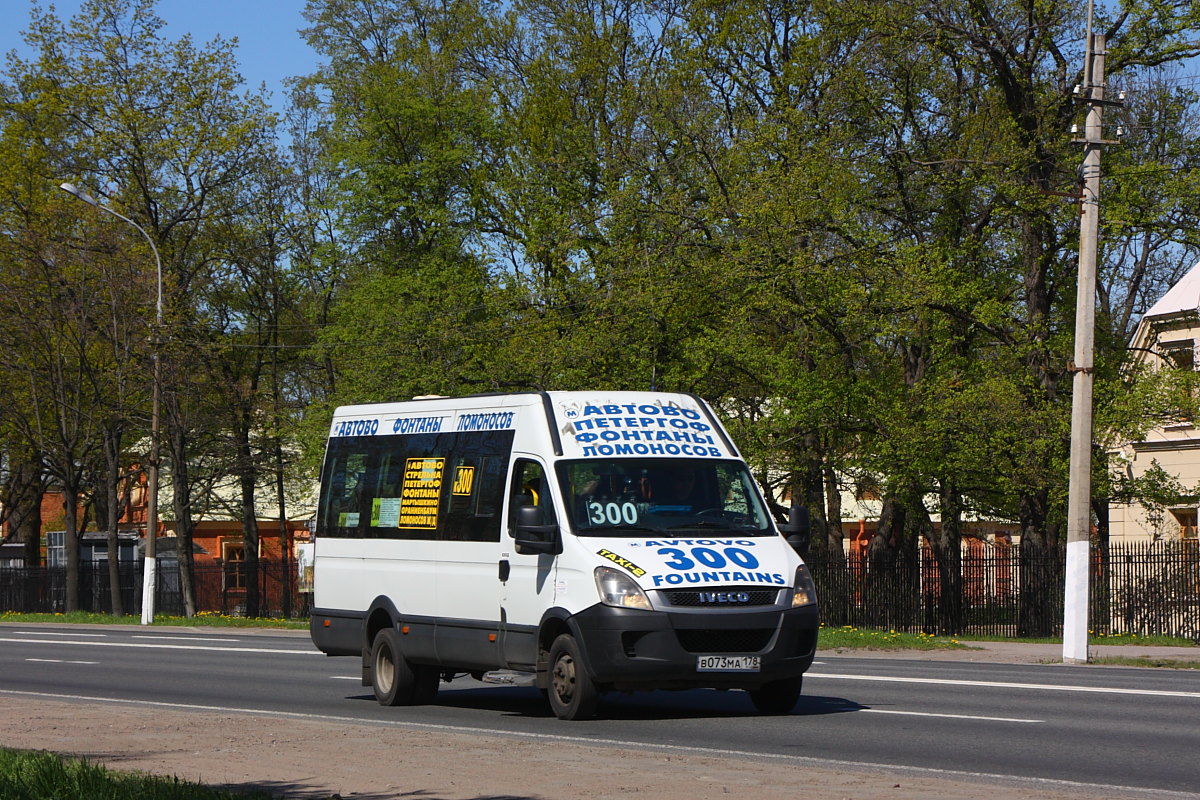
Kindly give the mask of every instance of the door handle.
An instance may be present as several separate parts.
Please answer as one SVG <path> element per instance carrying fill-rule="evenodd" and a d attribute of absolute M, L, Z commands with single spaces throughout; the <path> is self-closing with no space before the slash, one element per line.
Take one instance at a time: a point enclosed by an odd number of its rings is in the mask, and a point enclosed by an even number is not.
<path fill-rule="evenodd" d="M 499 567 L 498 576 L 501 583 L 506 582 L 509 578 L 511 569 L 510 562 L 506 559 L 501 559 L 499 562 Z"/>

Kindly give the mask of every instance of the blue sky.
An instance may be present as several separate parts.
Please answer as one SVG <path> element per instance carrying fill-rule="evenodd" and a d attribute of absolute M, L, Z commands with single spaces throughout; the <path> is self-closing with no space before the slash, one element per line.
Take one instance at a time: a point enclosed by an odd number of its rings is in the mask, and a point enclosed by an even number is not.
<path fill-rule="evenodd" d="M 301 15 L 305 0 L 158 0 L 155 11 L 167 24 L 161 35 L 168 39 L 176 39 L 190 32 L 198 45 L 219 36 L 238 39 L 237 57 L 246 85 L 253 88 L 265 82 L 275 109 L 281 112 L 286 102 L 282 82 L 285 77 L 311 73 L 316 67 L 317 57 L 297 32 L 307 25 Z M 0 54 L 16 49 L 24 56 L 29 56 L 21 37 L 29 22 L 30 0 L 0 0 Z M 75 15 L 82 0 L 38 0 L 42 7 L 53 5 L 58 16 L 66 20 Z"/>

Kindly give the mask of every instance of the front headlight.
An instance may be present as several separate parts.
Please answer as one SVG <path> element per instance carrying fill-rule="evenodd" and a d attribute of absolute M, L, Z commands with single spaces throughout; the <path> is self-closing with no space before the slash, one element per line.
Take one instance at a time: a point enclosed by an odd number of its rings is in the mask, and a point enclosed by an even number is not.
<path fill-rule="evenodd" d="M 817 603 L 817 597 L 814 583 L 806 566 L 802 564 L 796 569 L 791 607 L 794 608 Z"/>
<path fill-rule="evenodd" d="M 605 567 L 597 567 L 594 574 L 601 601 L 606 605 L 617 607 L 651 610 L 651 606 L 644 592 L 630 576 L 616 569 Z"/>

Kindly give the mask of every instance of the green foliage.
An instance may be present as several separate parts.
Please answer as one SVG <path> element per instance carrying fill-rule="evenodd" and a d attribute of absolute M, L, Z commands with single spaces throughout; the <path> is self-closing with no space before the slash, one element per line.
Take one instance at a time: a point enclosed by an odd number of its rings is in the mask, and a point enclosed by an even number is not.
<path fill-rule="evenodd" d="M 146 386 L 134 379 L 147 362 L 147 251 L 134 234 L 55 192 L 60 180 L 77 180 L 145 226 L 163 251 L 170 335 L 164 343 L 176 507 L 233 513 L 214 488 L 231 474 L 262 490 L 282 468 L 299 484 L 313 479 L 333 406 L 422 395 L 534 389 L 643 388 L 695 391 L 721 408 L 757 473 L 821 511 L 840 479 L 872 486 L 922 514 L 931 497 L 945 498 L 947 515 L 975 513 L 1021 520 L 1030 538 L 1050 542 L 1065 505 L 1079 209 L 1073 198 L 1081 156 L 1068 131 L 1081 117 L 1071 88 L 1082 81 L 1083 7 L 1067 3 L 867 3 L 640 2 L 308 0 L 304 35 L 323 60 L 320 70 L 295 82 L 288 153 L 275 148 L 276 122 L 256 93 L 240 94 L 232 44 L 165 40 L 151 0 L 89 0 L 74 21 L 36 10 L 27 31 L 37 59 L 9 62 L 0 135 L 0 213 L 11 236 L 0 242 L 0 336 L 13 345 L 0 369 L 25 376 L 87 366 L 89 395 L 49 394 L 37 380 L 8 381 L 21 413 L 0 410 L 0 442 L 33 439 L 61 409 L 86 407 L 77 428 L 118 418 L 135 430 L 146 418 Z M 1197 52 L 1194 8 L 1130 2 L 1099 11 L 1095 29 L 1107 31 L 1109 89 L 1129 88 L 1131 97 L 1105 119 L 1130 131 L 1121 147 L 1106 148 L 1096 402 L 1097 427 L 1118 442 L 1168 418 L 1194 414 L 1194 379 L 1130 371 L 1125 348 L 1137 317 L 1198 253 L 1196 93 L 1169 70 Z M 1113 490 L 1158 499 L 1166 488 L 1145 482 Z M 102 302 L 66 317 L 72 298 L 106 293 Z M 21 308 L 36 309 L 37 327 L 14 323 Z"/>
<path fill-rule="evenodd" d="M 268 793 L 234 793 L 215 790 L 177 778 L 167 778 L 115 772 L 81 759 L 63 758 L 50 753 L 0 749 L 0 797 L 4 800 L 55 800 L 61 798 L 87 798 L 91 800 L 122 800 L 133 796 L 150 800 L 232 800 L 236 798 L 269 798 Z"/>
<path fill-rule="evenodd" d="M 359 400 L 488 389 L 611 387 L 685 389 L 716 400 L 760 474 L 779 477 L 810 499 L 825 496 L 824 475 L 841 474 L 902 490 L 910 502 L 951 482 L 965 509 L 1015 519 L 1031 496 L 1049 498 L 1030 529 L 1046 532 L 1065 501 L 1077 208 L 1061 197 L 1074 183 L 1079 158 L 1066 133 L 1078 112 L 1069 92 L 1082 61 L 1080 9 L 1060 3 L 997 6 L 984 15 L 963 4 L 806 4 L 768 9 L 752 3 L 593 7 L 543 0 L 503 8 L 469 2 L 448 5 L 326 2 L 309 4 L 309 41 L 331 61 L 311 82 L 331 97 L 326 156 L 345 176 L 339 214 L 360 228 L 323 342 L 340 365 L 335 397 Z M 1114 81 L 1184 55 L 1189 12 L 1134 7 L 1109 25 Z M 1151 229 L 1141 220 L 1191 219 L 1162 180 L 1120 180 L 1122 229 L 1164 251 L 1188 242 L 1184 224 Z M 1101 332 L 1099 416 L 1132 430 L 1118 387 L 1125 335 Z M 1104 299 L 1136 303 L 1150 287 L 1133 251 L 1107 251 Z M 1194 102 L 1185 92 L 1147 94 L 1143 112 L 1178 133 Z M 1143 166 L 1167 151 L 1178 166 L 1177 136 L 1118 156 Z M 1128 325 L 1109 305 L 1104 322 Z"/>

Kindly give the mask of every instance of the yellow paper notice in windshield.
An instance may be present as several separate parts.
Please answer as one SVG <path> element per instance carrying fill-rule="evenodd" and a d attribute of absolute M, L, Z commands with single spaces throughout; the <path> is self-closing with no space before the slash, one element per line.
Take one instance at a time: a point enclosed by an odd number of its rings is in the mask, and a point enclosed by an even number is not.
<path fill-rule="evenodd" d="M 443 479 L 445 458 L 409 458 L 406 462 L 399 517 L 399 528 L 437 528 L 437 523 L 439 500 Z"/>

